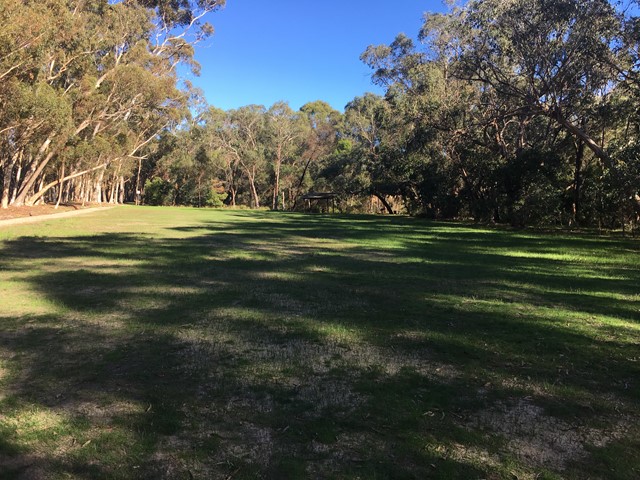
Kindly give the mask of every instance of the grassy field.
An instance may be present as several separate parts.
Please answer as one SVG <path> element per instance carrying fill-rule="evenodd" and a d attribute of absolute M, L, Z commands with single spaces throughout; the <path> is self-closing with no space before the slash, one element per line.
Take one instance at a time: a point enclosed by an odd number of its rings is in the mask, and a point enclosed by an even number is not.
<path fill-rule="evenodd" d="M 0 228 L 0 478 L 171 479 L 335 478 L 352 479 L 418 478 L 465 479 L 640 479 L 640 243 L 636 240 L 519 232 L 398 217 L 330 216 L 185 209 L 121 207 L 109 211 L 29 225 Z"/>

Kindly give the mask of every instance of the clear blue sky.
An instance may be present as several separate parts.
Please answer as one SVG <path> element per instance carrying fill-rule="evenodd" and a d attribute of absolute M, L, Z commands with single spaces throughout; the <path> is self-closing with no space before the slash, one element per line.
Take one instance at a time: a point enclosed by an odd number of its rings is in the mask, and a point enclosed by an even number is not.
<path fill-rule="evenodd" d="M 210 39 L 196 47 L 196 58 L 202 65 L 201 77 L 188 79 L 203 90 L 210 104 L 223 109 L 230 109 L 254 103 L 269 106 L 279 100 L 289 101 L 292 108 L 297 109 L 308 101 L 324 100 L 340 111 L 351 99 L 368 91 L 381 92 L 370 81 L 370 70 L 358 58 L 369 44 L 389 43 L 401 32 L 415 38 L 422 23 L 422 14 L 427 11 L 443 11 L 444 7 L 440 0 L 272 0 L 227 0 L 227 6 L 206 19 L 215 26 L 216 34 Z"/>

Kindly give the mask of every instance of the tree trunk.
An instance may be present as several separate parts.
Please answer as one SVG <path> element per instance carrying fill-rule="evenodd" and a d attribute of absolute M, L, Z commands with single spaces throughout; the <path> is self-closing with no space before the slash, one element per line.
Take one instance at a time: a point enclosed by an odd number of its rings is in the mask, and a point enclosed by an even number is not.
<path fill-rule="evenodd" d="M 72 174 L 66 177 L 62 177 L 40 188 L 37 193 L 36 193 L 27 200 L 27 204 L 32 204 L 36 202 L 48 191 L 52 188 L 64 182 L 75 178 L 80 177 L 90 172 L 92 172 L 101 168 L 105 168 L 107 164 L 106 163 L 101 165 Z M 84 194 L 80 196 L 82 196 L 84 201 Z M 82 186 L 83 190 L 84 190 L 84 185 Z"/>
<path fill-rule="evenodd" d="M 1 194 L 1 209 L 7 209 L 8 207 L 10 192 L 10 172 L 6 168 L 4 172 L 3 183 L 3 188 Z"/>
<path fill-rule="evenodd" d="M 581 197 L 582 175 L 582 171 L 585 143 L 581 140 L 578 139 L 575 144 L 576 150 L 574 174 L 573 196 L 572 209 L 573 222 L 577 227 L 580 221 L 581 207 Z"/>
<path fill-rule="evenodd" d="M 110 182 L 111 184 L 109 188 L 108 195 L 108 203 L 113 204 L 117 203 L 116 202 L 117 188 L 118 184 L 117 181 L 117 177 L 114 173 L 114 176 L 111 177 Z"/>
<path fill-rule="evenodd" d="M 235 188 L 231 188 L 230 190 L 231 194 L 231 205 L 235 207 L 236 205 L 236 201 L 237 191 Z"/>
<path fill-rule="evenodd" d="M 119 190 L 118 203 L 120 204 L 124 204 L 125 198 L 125 183 L 124 176 L 121 175 L 119 178 Z"/>
<path fill-rule="evenodd" d="M 300 195 L 300 190 L 307 172 L 309 166 L 312 160 L 312 157 L 309 157 L 306 163 L 297 185 L 291 201 L 290 199 L 290 204 L 292 204 L 292 210 L 296 210 L 297 202 Z"/>
<path fill-rule="evenodd" d="M 40 164 L 36 169 L 31 171 L 25 179 L 25 181 L 20 188 L 14 202 L 15 205 L 20 206 L 25 204 L 32 205 L 32 203 L 25 201 L 31 189 L 38 178 L 48 163 L 54 155 L 54 152 L 50 152 L 43 160 Z"/>
<path fill-rule="evenodd" d="M 384 197 L 384 196 L 379 193 L 375 191 L 371 193 L 375 196 L 375 197 L 379 199 L 389 214 L 393 214 L 392 215 L 396 213 L 392 208 L 391 206 Z"/>
<path fill-rule="evenodd" d="M 54 137 L 49 137 L 40 147 L 33 164 L 31 171 L 25 176 L 24 183 L 21 185 L 17 195 L 13 203 L 19 206 L 23 205 L 27 196 L 33 185 L 48 163 L 54 156 L 55 152 L 49 152 L 39 164 L 37 163 L 37 159 L 43 155 L 49 147 Z"/>
<path fill-rule="evenodd" d="M 259 197 L 255 183 L 256 169 L 254 165 L 251 170 L 245 166 L 245 171 L 247 175 L 249 181 L 251 193 L 252 194 L 253 206 L 255 208 L 260 208 L 260 202 Z"/>
<path fill-rule="evenodd" d="M 278 154 L 275 165 L 275 177 L 273 194 L 272 203 L 272 210 L 278 210 L 278 198 L 280 181 L 281 159 Z"/>
<path fill-rule="evenodd" d="M 118 192 L 119 186 L 119 182 L 117 177 L 114 177 L 112 181 L 113 185 L 112 187 L 112 191 L 110 199 L 110 203 L 113 204 L 117 204 Z"/>
<path fill-rule="evenodd" d="M 141 191 L 140 185 L 141 165 L 142 159 L 138 159 L 138 165 L 136 181 L 135 192 L 135 205 L 139 205 L 140 203 Z"/>
<path fill-rule="evenodd" d="M 60 177 L 59 175 L 60 181 L 59 186 L 58 196 L 55 207 L 57 210 L 62 199 L 63 193 L 64 182 L 65 166 L 65 162 L 63 161 L 62 163 Z"/>
<path fill-rule="evenodd" d="M 1 208 L 5 209 L 8 208 L 10 193 L 11 181 L 14 167 L 17 160 L 17 153 L 11 156 L 11 161 L 4 167 L 3 172 L 3 186 L 1 194 L 2 199 L 1 202 Z"/>
<path fill-rule="evenodd" d="M 39 179 L 37 191 L 41 191 L 43 189 L 44 183 L 44 176 L 42 175 Z M 29 205 L 39 205 L 44 203 L 44 201 L 41 196 L 36 202 L 34 202 L 26 203 Z"/>
<path fill-rule="evenodd" d="M 14 203 L 18 192 L 19 183 L 20 183 L 22 175 L 22 164 L 20 159 L 16 173 L 14 181 L 14 185 L 12 190 L 11 197 L 9 203 L 12 204 Z M 22 158 L 23 155 L 21 151 L 20 157 Z"/>
<path fill-rule="evenodd" d="M 250 185 L 253 198 L 254 208 L 260 208 L 260 202 L 256 187 L 253 179 L 254 178 L 250 179 Z"/>
<path fill-rule="evenodd" d="M 105 170 L 103 169 L 100 173 L 97 180 L 96 180 L 94 188 L 94 198 L 96 203 L 102 203 L 102 182 L 104 175 Z"/>
<path fill-rule="evenodd" d="M 574 124 L 562 115 L 560 111 L 556 109 L 550 113 L 546 111 L 545 112 L 548 116 L 557 122 L 575 137 L 583 142 L 604 164 L 608 168 L 615 169 L 610 157 L 603 147 L 596 142 L 586 131 Z"/>

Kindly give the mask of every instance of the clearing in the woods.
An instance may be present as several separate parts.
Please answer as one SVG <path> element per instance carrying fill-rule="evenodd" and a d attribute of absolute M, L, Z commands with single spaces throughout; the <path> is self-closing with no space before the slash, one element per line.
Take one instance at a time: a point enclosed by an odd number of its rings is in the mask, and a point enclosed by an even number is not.
<path fill-rule="evenodd" d="M 0 477 L 5 478 L 150 478 L 247 479 L 252 478 L 633 479 L 640 478 L 640 243 L 632 239 L 518 231 L 450 223 L 436 223 L 403 217 L 335 216 L 166 208 L 121 207 L 76 217 L 0 228 Z"/>

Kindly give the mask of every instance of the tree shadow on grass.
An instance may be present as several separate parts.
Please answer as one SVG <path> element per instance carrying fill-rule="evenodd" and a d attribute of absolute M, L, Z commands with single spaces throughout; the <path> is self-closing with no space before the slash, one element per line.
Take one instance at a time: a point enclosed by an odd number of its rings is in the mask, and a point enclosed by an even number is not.
<path fill-rule="evenodd" d="M 636 373 L 637 343 L 600 338 L 537 307 L 561 310 L 578 315 L 606 315 L 634 321 L 634 299 L 611 300 L 607 294 L 628 296 L 639 277 L 636 264 L 587 265 L 593 277 L 571 276 L 585 266 L 568 261 L 504 255 L 508 249 L 538 253 L 554 252 L 555 239 L 412 221 L 364 217 L 250 216 L 261 221 L 246 224 L 247 214 L 236 214 L 223 221 L 174 227 L 184 238 L 108 234 L 89 237 L 23 238 L 5 243 L 0 269 L 52 303 L 51 314 L 0 317 L 5 326 L 0 345 L 9 365 L 1 406 L 9 419 L 0 451 L 16 476 L 44 469 L 86 478 L 228 478 L 298 478 L 306 475 L 318 478 L 471 478 L 489 475 L 508 476 L 506 468 L 487 459 L 504 451 L 499 435 L 490 436 L 467 426 L 467 421 L 497 400 L 529 396 L 544 404 L 533 385 L 562 384 L 551 403 L 583 412 L 585 401 L 603 400 L 580 421 L 612 414 L 605 401 L 615 395 L 637 409 L 639 392 L 631 380 Z M 595 238 L 574 241 L 585 252 L 602 244 Z M 633 248 L 633 244 L 606 239 L 607 248 Z M 587 292 L 600 292 L 603 303 L 587 300 Z M 524 459 L 522 469 L 539 470 L 543 467 Z M 532 304 L 523 311 L 513 310 L 511 303 Z M 486 451 L 488 458 L 468 453 Z"/>

